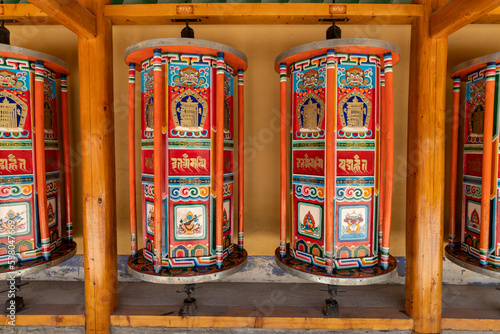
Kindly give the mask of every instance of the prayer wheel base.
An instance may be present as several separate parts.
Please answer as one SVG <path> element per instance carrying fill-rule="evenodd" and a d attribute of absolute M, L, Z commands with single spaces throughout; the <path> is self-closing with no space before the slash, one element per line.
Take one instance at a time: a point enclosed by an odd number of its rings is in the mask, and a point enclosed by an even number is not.
<path fill-rule="evenodd" d="M 480 266 L 479 259 L 461 250 L 461 243 L 456 243 L 454 248 L 449 245 L 445 246 L 445 255 L 447 259 L 459 266 L 477 273 L 487 276 L 500 279 L 500 267 L 494 265 L 490 263 L 486 266 Z"/>
<path fill-rule="evenodd" d="M 77 246 L 75 242 L 67 243 L 64 239 L 62 244 L 51 252 L 51 256 L 50 260 L 46 261 L 41 258 L 35 259 L 35 260 L 19 262 L 12 267 L 8 265 L 0 267 L 0 280 L 23 276 L 41 271 L 64 262 L 72 257 L 76 254 L 76 246 Z"/>
<path fill-rule="evenodd" d="M 138 253 L 137 257 L 133 258 L 130 256 L 127 262 L 128 266 L 128 272 L 134 277 L 144 281 L 156 283 L 169 284 L 180 284 L 199 283 L 211 281 L 224 278 L 233 274 L 244 268 L 247 262 L 248 256 L 246 250 L 239 250 L 237 245 L 234 245 L 234 251 L 223 260 L 223 269 L 216 269 L 216 264 L 206 267 L 184 268 L 162 268 L 161 274 L 155 274 L 154 271 L 153 263 L 143 257 L 143 248 Z"/>
<path fill-rule="evenodd" d="M 388 270 L 383 270 L 380 265 L 380 260 L 376 266 L 368 268 L 359 268 L 336 270 L 329 276 L 325 271 L 325 269 L 311 264 L 294 259 L 290 254 L 289 244 L 287 244 L 286 258 L 282 259 L 279 253 L 279 246 L 275 251 L 275 261 L 280 268 L 292 275 L 298 277 L 315 282 L 333 285 L 345 285 L 349 286 L 377 284 L 384 282 L 397 274 L 397 261 L 393 256 L 389 255 L 389 266 Z"/>

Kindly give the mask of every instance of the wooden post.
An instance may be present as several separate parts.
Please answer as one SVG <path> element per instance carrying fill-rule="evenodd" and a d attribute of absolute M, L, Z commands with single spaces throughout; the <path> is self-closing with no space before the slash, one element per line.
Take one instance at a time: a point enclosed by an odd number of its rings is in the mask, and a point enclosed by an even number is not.
<path fill-rule="evenodd" d="M 137 223 L 136 200 L 136 184 L 135 161 L 135 73 L 135 63 L 129 63 L 128 98 L 128 143 L 129 165 L 129 199 L 130 219 L 131 241 L 131 254 L 134 259 L 137 255 Z"/>
<path fill-rule="evenodd" d="M 164 100 L 163 79 L 161 60 L 161 49 L 154 49 L 153 63 L 154 87 L 154 173 L 154 273 L 161 273 L 162 261 L 162 234 L 163 208 L 162 201 L 163 187 L 162 174 L 163 166 L 162 127 L 163 111 L 162 104 Z"/>
<path fill-rule="evenodd" d="M 445 95 L 446 85 L 447 38 L 430 38 L 430 15 L 444 1 L 428 0 L 415 0 L 414 3 L 422 4 L 423 16 L 416 19 L 412 24 L 410 70 L 410 85 L 408 127 L 408 148 L 406 237 L 406 249 L 407 265 L 405 291 L 405 311 L 414 319 L 414 333 L 441 333 L 442 301 L 443 226 L 444 194 Z"/>
<path fill-rule="evenodd" d="M 244 248 L 244 73 L 242 69 L 238 69 L 238 74 L 238 247 L 241 252 Z"/>
<path fill-rule="evenodd" d="M 452 116 L 451 138 L 450 161 L 450 182 L 449 187 L 450 191 L 449 208 L 449 245 L 453 247 L 455 246 L 456 225 L 456 217 L 455 213 L 456 203 L 457 168 L 458 146 L 459 115 L 460 93 L 460 77 L 455 77 L 453 84 L 453 93 Z"/>
<path fill-rule="evenodd" d="M 216 180 L 216 257 L 216 269 L 222 269 L 223 259 L 223 206 L 223 196 L 224 180 L 223 176 L 224 168 L 223 164 L 224 154 L 224 91 L 225 69 L 224 52 L 218 52 L 217 55 L 216 91 L 216 143 L 215 147 L 216 151 L 216 162 L 215 166 L 216 170 L 215 176 Z"/>
<path fill-rule="evenodd" d="M 337 82 L 335 52 L 333 49 L 328 49 L 327 54 L 326 93 L 326 121 L 325 152 L 326 167 L 325 176 L 325 200 L 324 204 L 325 208 L 325 231 L 326 236 L 325 247 L 325 269 L 327 274 L 332 274 L 333 270 L 334 250 L 334 218 L 335 212 L 336 164 L 336 140 L 337 130 L 336 125 L 337 115 L 336 111 L 337 105 Z"/>
<path fill-rule="evenodd" d="M 45 261 L 50 260 L 51 254 L 51 245 L 49 232 L 47 206 L 46 179 L 45 148 L 44 117 L 44 80 L 46 75 L 43 61 L 37 59 L 35 66 L 35 91 L 34 95 L 35 117 L 35 146 L 36 168 L 36 186 L 38 199 L 39 221 L 42 250 L 42 256 Z"/>
<path fill-rule="evenodd" d="M 115 164 L 114 133 L 112 56 L 112 29 L 110 21 L 104 17 L 104 5 L 111 4 L 111 0 L 79 0 L 83 5 L 96 15 L 97 27 L 97 36 L 93 38 L 79 37 L 80 116 L 81 122 L 83 218 L 84 239 L 85 307 L 87 333 L 110 333 L 110 314 L 117 308 L 117 253 Z"/>
<path fill-rule="evenodd" d="M 62 125 L 63 145 L 64 167 L 65 200 L 66 204 L 66 242 L 71 243 L 73 238 L 72 209 L 71 176 L 71 167 L 69 133 L 68 108 L 67 83 L 67 78 L 65 74 L 61 74 L 61 103 Z"/>
<path fill-rule="evenodd" d="M 286 244 L 287 222 L 287 163 L 289 150 L 287 146 L 287 71 L 287 67 L 286 63 L 281 63 L 280 66 L 280 256 L 283 260 L 286 256 Z"/>
<path fill-rule="evenodd" d="M 393 53 L 389 52 L 384 55 L 384 73 L 385 77 L 384 84 L 384 109 L 382 109 L 384 116 L 385 127 L 384 150 L 385 154 L 384 161 L 384 181 L 383 205 L 384 209 L 382 229 L 383 227 L 382 240 L 382 244 L 380 248 L 381 254 L 381 268 L 387 271 L 389 263 L 390 229 L 391 229 L 392 209 L 393 172 L 394 168 L 394 113 L 393 90 L 392 54 Z"/>
<path fill-rule="evenodd" d="M 479 245 L 480 257 L 480 265 L 488 265 L 489 235 L 490 213 L 490 204 L 492 173 L 493 133 L 494 112 L 495 96 L 495 82 L 496 62 L 491 62 L 487 64 L 486 75 L 484 118 L 483 147 L 482 164 L 481 206 L 480 237 Z"/>

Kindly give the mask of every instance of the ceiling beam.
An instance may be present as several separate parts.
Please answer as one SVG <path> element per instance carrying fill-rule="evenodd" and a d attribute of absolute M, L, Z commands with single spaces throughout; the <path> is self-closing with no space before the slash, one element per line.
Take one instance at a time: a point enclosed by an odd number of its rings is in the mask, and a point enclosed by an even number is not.
<path fill-rule="evenodd" d="M 500 0 L 476 0 L 472 1 L 468 0 L 452 0 L 431 15 L 431 29 L 430 33 L 432 38 L 437 38 L 446 37 L 468 24 L 474 22 L 500 5 Z"/>
<path fill-rule="evenodd" d="M 48 14 L 60 23 L 81 37 L 88 38 L 95 38 L 97 31 L 96 17 L 76 0 L 30 0 L 31 3 Z"/>

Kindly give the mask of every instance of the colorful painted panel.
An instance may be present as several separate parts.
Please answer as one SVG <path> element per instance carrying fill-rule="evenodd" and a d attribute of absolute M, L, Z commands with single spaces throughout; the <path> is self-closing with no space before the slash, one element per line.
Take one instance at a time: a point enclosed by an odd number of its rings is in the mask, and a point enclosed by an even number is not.
<path fill-rule="evenodd" d="M 35 139 L 33 135 L 34 121 L 33 110 L 35 90 L 35 63 L 28 60 L 0 56 L 0 265 L 8 263 L 7 250 L 10 238 L 15 237 L 15 256 L 17 261 L 27 261 L 42 257 L 39 215 L 36 206 L 38 195 L 36 191 L 36 159 L 34 147 Z M 38 73 L 43 80 L 44 137 L 48 226 L 50 249 L 57 247 L 61 244 L 63 210 L 60 197 L 60 177 L 59 142 L 57 121 L 59 92 L 57 88 L 58 74 L 43 66 Z"/>
<path fill-rule="evenodd" d="M 164 196 L 165 205 L 163 214 L 164 226 L 162 266 L 169 268 L 215 265 L 215 194 L 212 188 L 214 176 L 215 140 L 214 132 L 217 126 L 215 119 L 215 82 L 217 58 L 211 55 L 165 52 L 161 54 L 167 94 L 164 101 L 165 119 L 163 129 L 164 147 L 164 164 L 163 177 L 165 181 Z M 154 168 L 154 82 L 152 59 L 146 59 L 141 65 L 142 150 L 143 204 L 144 258 L 153 261 L 154 221 L 154 199 L 150 190 L 153 186 Z M 233 69 L 227 64 L 224 69 L 224 117 L 222 121 L 224 137 L 224 154 L 223 163 L 224 181 L 223 204 L 223 250 L 225 258 L 232 251 L 233 225 L 234 221 L 233 176 L 234 160 Z"/>
<path fill-rule="evenodd" d="M 325 166 L 325 129 L 326 53 L 291 64 L 292 90 L 292 165 L 294 194 L 292 210 L 293 227 L 292 232 L 294 255 L 299 260 L 317 264 L 325 263 L 323 257 L 325 241 L 324 210 L 324 182 L 325 168 L 335 168 L 337 187 L 336 191 L 334 221 L 334 257 L 340 261 L 344 259 L 362 258 L 366 267 L 377 263 L 378 239 L 378 189 L 375 189 L 375 180 L 379 178 L 376 166 L 377 160 L 379 136 L 376 126 L 380 117 L 378 108 L 380 71 L 380 57 L 367 54 L 350 54 L 336 53 L 335 57 L 337 64 L 336 80 L 337 88 L 337 106 L 336 113 L 338 129 L 335 144 L 336 165 L 331 167 Z"/>

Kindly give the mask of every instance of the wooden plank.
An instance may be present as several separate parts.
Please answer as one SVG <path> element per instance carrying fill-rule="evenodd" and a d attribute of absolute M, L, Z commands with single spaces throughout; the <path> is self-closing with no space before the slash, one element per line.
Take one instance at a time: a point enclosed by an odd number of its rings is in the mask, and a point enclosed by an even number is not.
<path fill-rule="evenodd" d="M 43 11 L 35 6 L 31 4 L 4 4 L 0 6 L 0 18 L 9 21 L 15 20 L 14 24 L 15 23 L 34 25 L 54 24 L 58 24 L 58 22 Z"/>
<path fill-rule="evenodd" d="M 190 4 L 116 5 L 106 6 L 104 10 L 105 15 L 112 20 L 113 24 L 120 25 L 151 25 L 172 24 L 172 19 L 189 18 L 200 18 L 202 23 L 215 24 L 317 24 L 320 18 L 349 18 L 349 24 L 363 24 L 394 25 L 409 24 L 417 17 L 422 16 L 422 5 L 399 5 L 365 4 L 286 3 L 192 3 Z"/>
<path fill-rule="evenodd" d="M 446 37 L 470 23 L 478 19 L 482 16 L 496 8 L 500 5 L 500 0 L 476 0 L 471 2 L 470 0 L 452 0 L 431 15 L 431 37 L 436 38 Z"/>
<path fill-rule="evenodd" d="M 82 4 L 96 14 L 98 33 L 96 38 L 89 39 L 79 36 L 80 111 L 81 127 L 83 219 L 84 231 L 84 259 L 86 327 L 87 333 L 110 333 L 110 315 L 117 306 L 117 252 L 115 174 L 114 130 L 112 56 L 112 26 L 108 19 L 103 16 L 103 6 L 112 2 L 108 0 L 82 0 Z"/>
<path fill-rule="evenodd" d="M 500 327 L 500 319 L 482 319 L 450 318 L 443 318 L 441 326 L 443 330 L 462 331 L 468 331 L 472 329 L 475 331 L 498 331 Z"/>
<path fill-rule="evenodd" d="M 322 318 L 296 317 L 249 317 L 242 316 L 238 317 L 234 316 L 196 316 L 190 317 L 168 316 L 132 315 L 111 315 L 111 322 L 112 326 L 126 327 L 168 327 L 191 328 L 269 328 L 292 329 L 331 329 L 333 328 L 341 330 L 361 329 L 372 330 L 411 330 L 413 326 L 413 321 L 408 318 L 404 319 L 396 318 Z"/>
<path fill-rule="evenodd" d="M 15 327 L 28 326 L 55 326 L 59 327 L 74 326 L 85 326 L 85 315 L 29 315 L 17 314 L 15 317 Z M 0 315 L 0 324 L 3 324 L 5 326 L 11 326 L 9 323 L 11 319 L 5 315 Z"/>
<path fill-rule="evenodd" d="M 406 245 L 407 266 L 405 292 L 405 311 L 414 321 L 414 331 L 418 333 L 440 333 L 441 327 L 442 299 L 442 258 L 444 191 L 445 97 L 446 83 L 447 38 L 430 38 L 430 18 L 433 8 L 441 3 L 430 0 L 415 0 L 424 6 L 424 15 L 413 22 L 411 40 L 410 83 L 408 126 L 407 206 Z"/>
<path fill-rule="evenodd" d="M 500 7 L 498 7 L 474 21 L 473 23 L 478 24 L 495 24 L 500 23 Z"/>
<path fill-rule="evenodd" d="M 87 38 L 91 38 L 96 36 L 96 19 L 94 15 L 84 7 L 76 0 L 67 0 L 63 1 L 53 0 L 30 0 L 31 4 L 36 6 L 78 35 Z"/>

